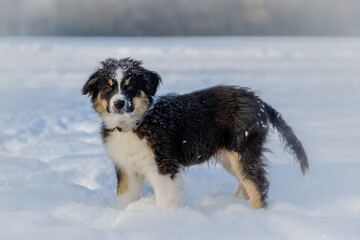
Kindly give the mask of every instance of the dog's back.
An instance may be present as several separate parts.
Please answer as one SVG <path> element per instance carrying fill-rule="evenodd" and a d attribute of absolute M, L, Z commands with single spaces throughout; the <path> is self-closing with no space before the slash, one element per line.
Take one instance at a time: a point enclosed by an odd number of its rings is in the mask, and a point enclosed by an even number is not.
<path fill-rule="evenodd" d="M 252 92 L 245 88 L 226 86 L 217 86 L 183 95 L 168 95 L 160 97 L 144 117 L 136 132 L 140 138 L 146 138 L 149 145 L 154 151 L 156 160 L 160 173 L 175 176 L 182 166 L 188 166 L 201 163 L 216 155 L 223 165 L 230 165 L 229 171 L 238 178 L 239 182 L 243 184 L 247 190 L 256 200 L 253 204 L 254 208 L 266 206 L 267 191 L 269 184 L 266 177 L 265 164 L 263 156 L 264 148 L 270 123 L 278 129 L 290 149 L 294 151 L 295 156 L 303 156 L 299 159 L 304 174 L 306 174 L 308 167 L 306 155 L 300 142 L 293 133 L 291 129 L 276 111 L 260 99 Z"/>
<path fill-rule="evenodd" d="M 216 153 L 219 149 L 240 150 L 245 138 L 245 133 L 260 132 L 265 135 L 267 131 L 267 114 L 259 99 L 251 92 L 246 89 L 242 88 L 226 86 L 219 86 L 198 91 L 189 94 L 179 95 L 172 94 L 160 97 L 154 105 L 148 112 L 143 119 L 141 124 L 136 131 L 142 137 L 146 137 L 149 143 L 155 150 L 158 148 L 162 155 L 166 155 L 160 157 L 159 161 L 163 161 L 167 158 L 173 159 L 177 159 L 178 163 L 185 166 L 196 164 L 207 160 Z"/>

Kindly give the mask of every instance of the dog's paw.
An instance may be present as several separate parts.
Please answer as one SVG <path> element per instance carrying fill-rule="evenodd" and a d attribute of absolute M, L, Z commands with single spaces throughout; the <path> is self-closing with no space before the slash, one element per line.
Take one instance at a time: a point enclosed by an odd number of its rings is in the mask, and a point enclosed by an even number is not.
<path fill-rule="evenodd" d="M 131 202 L 132 201 L 130 201 L 124 197 L 122 196 L 118 197 L 120 196 L 117 197 L 116 207 L 117 209 L 122 210 L 126 208 Z"/>

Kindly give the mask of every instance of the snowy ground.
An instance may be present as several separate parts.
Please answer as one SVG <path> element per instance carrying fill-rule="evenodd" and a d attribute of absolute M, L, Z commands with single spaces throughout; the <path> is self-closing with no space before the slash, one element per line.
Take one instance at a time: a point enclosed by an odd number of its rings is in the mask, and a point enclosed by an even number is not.
<path fill-rule="evenodd" d="M 360 39 L 255 38 L 22 38 L 1 38 L 0 44 L 0 239 L 243 239 L 360 239 L 360 111 Z M 129 56 L 144 60 L 145 67 L 159 72 L 164 77 L 160 93 L 173 92 L 181 93 L 218 84 L 233 84 L 251 87 L 266 101 L 280 111 L 302 141 L 310 159 L 310 177 L 306 182 L 291 155 L 284 153 L 276 133 L 268 145 L 274 152 L 266 155 L 272 164 L 268 171 L 270 180 L 269 207 L 265 210 L 251 210 L 247 202 L 233 197 L 237 182 L 219 166 L 200 166 L 189 169 L 185 175 L 185 204 L 184 208 L 161 210 L 156 208 L 152 189 L 145 184 L 142 198 L 123 211 L 115 209 L 115 176 L 112 164 L 104 151 L 98 132 L 100 120 L 91 108 L 89 99 L 80 94 L 81 87 L 100 60 L 110 57 L 124 57 Z"/>

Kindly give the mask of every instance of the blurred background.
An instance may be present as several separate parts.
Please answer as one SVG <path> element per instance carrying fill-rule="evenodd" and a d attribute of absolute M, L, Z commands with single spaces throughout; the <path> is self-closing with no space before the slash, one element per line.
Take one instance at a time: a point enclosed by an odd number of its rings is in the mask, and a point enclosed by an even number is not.
<path fill-rule="evenodd" d="M 360 61 L 360 30 L 360 0 L 0 0 L 0 239 L 44 239 L 44 235 L 53 240 L 142 239 L 207 239 L 328 240 L 360 239 L 360 153 L 359 149 L 360 119 Z M 116 210 L 116 178 L 111 159 L 105 152 L 99 132 L 101 121 L 93 109 L 89 98 L 81 94 L 83 85 L 104 59 L 110 57 L 118 58 L 131 57 L 143 61 L 146 68 L 158 72 L 164 81 L 157 94 L 184 93 L 220 84 L 249 87 L 279 111 L 293 128 L 306 149 L 310 162 L 310 175 L 307 181 L 303 180 L 300 169 L 283 149 L 276 132 L 272 131 L 267 146 L 272 151 L 265 154 L 271 164 L 268 171 L 271 184 L 267 211 L 253 211 L 248 208 L 248 202 L 233 197 L 238 182 L 220 167 L 199 166 L 190 168 L 184 175 L 184 208 L 159 211 L 155 206 L 155 196 L 149 184 L 145 185 L 141 199 L 124 211 Z"/>
<path fill-rule="evenodd" d="M 241 36 L 360 36 L 360 0 L 220 0 L 101 0 L 0 0 L 0 36 L 36 35 L 45 36 L 215 36 L 220 35 Z"/>

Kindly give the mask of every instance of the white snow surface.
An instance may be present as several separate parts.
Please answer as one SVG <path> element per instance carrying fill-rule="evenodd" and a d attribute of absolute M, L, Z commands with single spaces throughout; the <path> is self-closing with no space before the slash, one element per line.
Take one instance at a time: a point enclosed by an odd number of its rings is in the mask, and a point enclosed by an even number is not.
<path fill-rule="evenodd" d="M 0 38 L 0 239 L 241 239 L 360 239 L 360 107 L 360 39 L 344 38 Z M 89 98 L 80 94 L 82 86 L 101 61 L 109 57 L 131 57 L 144 61 L 144 67 L 159 72 L 163 81 L 158 94 L 170 92 L 182 93 L 219 84 L 239 85 L 252 88 L 267 102 L 277 109 L 292 127 L 307 151 L 310 164 L 309 179 L 304 180 L 299 167 L 289 153 L 284 153 L 276 132 L 272 133 L 267 147 L 273 151 L 266 154 L 271 165 L 268 169 L 270 184 L 268 209 L 250 210 L 247 201 L 233 197 L 237 187 L 236 180 L 225 172 L 220 165 L 205 165 L 189 168 L 184 175 L 184 207 L 176 209 L 158 209 L 155 205 L 154 193 L 149 184 L 145 184 L 141 198 L 123 210 L 116 209 L 116 177 L 111 161 L 104 150 L 99 133 L 100 120 L 91 107 Z"/>

